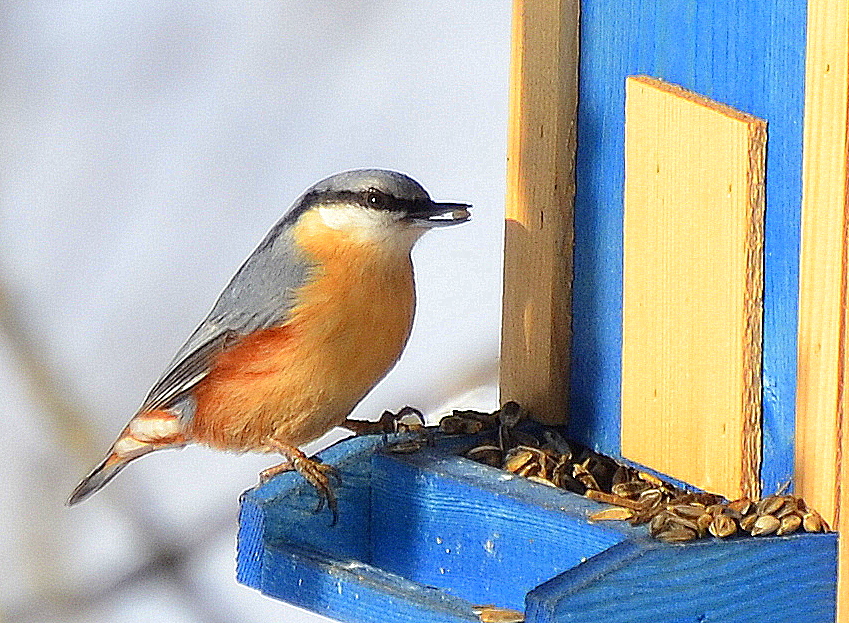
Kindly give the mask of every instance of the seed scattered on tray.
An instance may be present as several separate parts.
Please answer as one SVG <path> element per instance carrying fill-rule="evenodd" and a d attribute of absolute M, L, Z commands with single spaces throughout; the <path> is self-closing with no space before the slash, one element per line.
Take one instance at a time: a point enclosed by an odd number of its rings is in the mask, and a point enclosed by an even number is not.
<path fill-rule="evenodd" d="M 479 605 L 472 608 L 474 613 L 478 616 L 481 623 L 521 623 L 525 621 L 524 613 L 516 610 L 506 608 L 502 608 L 491 605 Z"/>
<path fill-rule="evenodd" d="M 651 537 L 670 543 L 681 543 L 711 536 L 722 539 L 745 534 L 753 536 L 784 535 L 801 530 L 808 532 L 828 532 L 829 528 L 824 519 L 799 496 L 777 494 L 758 500 L 741 499 L 729 501 L 713 493 L 687 491 L 651 474 L 635 469 L 566 439 L 554 428 L 517 428 L 525 416 L 518 404 L 511 401 L 492 414 L 473 411 L 455 411 L 440 422 L 439 430 L 447 434 L 480 434 L 494 430 L 494 437 L 485 439 L 465 453 L 466 457 L 483 464 L 503 469 L 541 484 L 564 489 L 613 506 L 589 515 L 591 521 L 628 521 L 633 525 L 646 524 Z"/>

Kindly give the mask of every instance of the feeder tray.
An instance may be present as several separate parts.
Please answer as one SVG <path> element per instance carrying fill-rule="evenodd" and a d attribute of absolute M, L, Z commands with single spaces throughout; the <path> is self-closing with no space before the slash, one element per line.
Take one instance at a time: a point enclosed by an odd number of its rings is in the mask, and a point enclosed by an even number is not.
<path fill-rule="evenodd" d="M 598 622 L 612 623 L 705 622 L 748 623 L 754 619 L 775 623 L 834 622 L 837 566 L 837 533 L 704 540 L 683 544 L 665 544 L 650 538 L 645 529 L 620 522 L 591 523 L 586 517 L 606 507 L 576 494 L 548 487 L 460 456 L 477 442 L 473 437 L 435 435 L 431 444 L 409 454 L 395 453 L 380 434 L 349 438 L 321 452 L 322 461 L 334 465 L 341 477 L 338 524 L 331 526 L 330 512 L 315 513 L 316 493 L 297 473 L 285 473 L 242 495 L 238 547 L 238 580 L 270 596 L 344 622 L 453 623 L 481 620 L 474 608 L 485 603 L 523 612 L 527 623 Z"/>

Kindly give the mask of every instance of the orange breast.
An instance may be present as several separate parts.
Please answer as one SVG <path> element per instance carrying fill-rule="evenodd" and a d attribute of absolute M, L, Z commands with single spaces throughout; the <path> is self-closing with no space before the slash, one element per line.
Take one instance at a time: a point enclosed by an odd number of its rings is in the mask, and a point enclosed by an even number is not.
<path fill-rule="evenodd" d="M 306 443 L 342 422 L 353 408 L 396 362 L 406 343 L 412 323 L 415 301 L 412 267 L 408 253 L 388 251 L 375 244 L 351 239 L 305 215 L 295 235 L 317 264 L 316 276 L 297 293 L 296 303 L 285 326 L 269 328 L 245 337 L 217 358 L 208 376 L 195 389 L 197 408 L 189 430 L 192 440 L 228 450 L 266 450 L 264 440 L 270 436 L 294 446 Z"/>

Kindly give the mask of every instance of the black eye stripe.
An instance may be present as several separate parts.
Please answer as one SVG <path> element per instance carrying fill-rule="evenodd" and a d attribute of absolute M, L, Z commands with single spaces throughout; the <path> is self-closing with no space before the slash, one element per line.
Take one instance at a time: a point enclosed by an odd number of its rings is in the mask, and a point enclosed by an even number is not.
<path fill-rule="evenodd" d="M 311 194 L 304 199 L 311 205 L 320 202 L 332 202 L 357 203 L 367 208 L 395 212 L 412 212 L 427 202 L 426 200 L 417 200 L 401 199 L 374 188 L 358 192 L 350 191 L 329 191 Z"/>

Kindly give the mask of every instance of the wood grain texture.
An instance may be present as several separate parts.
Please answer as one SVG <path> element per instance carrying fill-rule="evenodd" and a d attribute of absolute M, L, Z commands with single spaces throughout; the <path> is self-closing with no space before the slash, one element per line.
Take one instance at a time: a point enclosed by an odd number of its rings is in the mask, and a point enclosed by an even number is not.
<path fill-rule="evenodd" d="M 480 621 L 471 608 L 474 604 L 443 591 L 439 591 L 353 559 L 346 559 L 325 555 L 313 549 L 289 544 L 279 544 L 268 547 L 264 552 L 265 573 L 262 584 L 264 593 L 340 621 L 351 623 L 467 623 Z"/>
<path fill-rule="evenodd" d="M 849 251 L 847 220 L 849 169 L 848 125 L 849 97 L 849 3 L 845 0 L 810 0 L 808 4 L 808 30 L 806 70 L 800 271 L 796 438 L 796 489 L 844 535 L 849 534 L 849 482 L 846 391 L 847 345 L 847 257 Z M 842 573 L 840 581 L 839 620 L 849 620 L 849 579 Z M 849 537 L 841 540 L 841 570 L 849 567 Z"/>
<path fill-rule="evenodd" d="M 519 478 L 503 479 L 504 472 L 453 456 L 432 452 L 406 457 L 376 456 L 372 480 L 372 532 L 392 538 L 374 539 L 371 564 L 422 584 L 437 587 L 475 603 L 493 603 L 500 607 L 523 610 L 526 594 L 541 583 L 625 539 L 627 525 L 588 524 L 586 517 L 601 506 L 596 503 Z"/>
<path fill-rule="evenodd" d="M 761 401 L 761 330 L 763 275 L 763 238 L 765 122 L 679 87 L 643 76 L 627 78 L 626 105 L 622 387 L 622 456 L 704 489 L 734 498 L 744 495 L 756 498 L 760 495 Z"/>
<path fill-rule="evenodd" d="M 240 499 L 240 530 L 237 551 L 237 580 L 258 588 L 262 578 L 262 553 L 266 545 L 281 539 L 298 546 L 310 547 L 333 554 L 341 558 L 368 560 L 371 543 L 369 531 L 369 480 L 371 476 L 370 458 L 375 450 L 382 442 L 379 435 L 349 439 L 334 445 L 321 453 L 322 460 L 335 466 L 342 482 L 335 489 L 340 506 L 338 524 L 330 529 L 331 517 L 329 511 L 315 513 L 318 499 L 315 489 L 295 472 L 283 472 L 265 484 L 246 491 Z"/>
<path fill-rule="evenodd" d="M 837 517 L 837 498 L 839 431 L 843 414 L 841 400 L 845 380 L 846 250 L 846 174 L 847 40 L 849 29 L 845 28 L 849 2 L 813 2 L 809 3 L 810 27 L 806 104 L 799 309 L 796 478 L 798 491 L 809 499 L 831 523 Z M 842 21 L 839 12 L 840 4 L 843 10 Z"/>
<path fill-rule="evenodd" d="M 578 153 L 576 163 L 575 235 L 570 436 L 610 455 L 620 453 L 620 427 L 622 240 L 624 177 L 624 82 L 627 75 L 647 74 L 671 82 L 769 121 L 765 227 L 763 401 L 763 490 L 770 493 L 793 478 L 799 214 L 801 194 L 802 125 L 804 85 L 806 2 L 802 0 L 673 0 L 661 2 L 622 0 L 616 3 L 583 2 L 581 18 L 580 95 L 578 114 Z"/>
<path fill-rule="evenodd" d="M 574 163 L 577 92 L 578 14 L 579 0 L 514 0 L 512 45 L 504 265 L 504 283 L 500 383 L 501 401 L 517 400 L 537 419 L 547 423 L 564 423 L 567 417 L 573 227 Z"/>
<path fill-rule="evenodd" d="M 584 498 L 504 473 L 457 456 L 474 440 L 443 437 L 413 455 L 387 453 L 379 436 L 347 439 L 322 453 L 322 460 L 337 467 L 342 477 L 339 524 L 330 528 L 327 513 L 314 514 L 315 495 L 296 474 L 282 474 L 243 495 L 239 537 L 238 579 L 264 593 L 350 623 L 418 622 L 457 623 L 476 620 L 471 605 L 486 602 L 521 610 L 524 592 L 527 623 L 653 623 L 657 621 L 747 623 L 754 619 L 777 623 L 834 621 L 836 534 L 826 534 L 702 541 L 677 547 L 647 539 L 644 527 L 632 527 L 626 522 L 587 522 L 586 517 L 604 506 Z"/>
<path fill-rule="evenodd" d="M 839 533 L 837 600 L 837 621 L 843 621 L 849 619 L 849 453 L 849 423 L 841 420 L 839 439 L 838 462 L 840 468 L 837 475 L 838 481 L 838 516 L 833 526 Z M 842 414 L 849 413 L 849 392 L 843 391 L 842 396 Z M 844 325 L 844 344 L 849 340 L 848 329 Z"/>
<path fill-rule="evenodd" d="M 577 568 L 560 575 L 529 594 L 526 620 L 538 623 L 653 623 L 664 622 L 687 623 L 749 623 L 756 621 L 775 623 L 833 623 L 835 614 L 836 534 L 821 534 L 722 541 L 700 541 L 685 545 L 663 545 L 643 540 L 622 542 Z"/>

